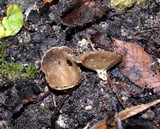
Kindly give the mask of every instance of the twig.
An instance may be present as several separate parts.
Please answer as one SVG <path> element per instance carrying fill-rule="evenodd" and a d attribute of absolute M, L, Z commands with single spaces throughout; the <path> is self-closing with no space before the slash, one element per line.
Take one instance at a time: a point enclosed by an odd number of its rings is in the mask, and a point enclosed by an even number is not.
<path fill-rule="evenodd" d="M 88 43 L 89 41 L 90 46 L 93 51 L 97 51 L 96 50 L 94 46 L 89 37 L 88 35 L 87 38 L 86 36 Z"/>

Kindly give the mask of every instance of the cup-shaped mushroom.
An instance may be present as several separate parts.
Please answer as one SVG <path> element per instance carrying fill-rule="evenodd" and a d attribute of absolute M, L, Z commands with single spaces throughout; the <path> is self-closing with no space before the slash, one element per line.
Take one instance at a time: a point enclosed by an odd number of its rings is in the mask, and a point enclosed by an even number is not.
<path fill-rule="evenodd" d="M 79 63 L 88 68 L 89 69 L 96 70 L 94 71 L 101 70 L 108 70 L 112 67 L 114 66 L 122 60 L 122 56 L 119 54 L 114 52 L 108 51 L 95 51 L 91 52 L 84 52 L 77 61 L 77 63 Z"/>
<path fill-rule="evenodd" d="M 112 67 L 114 66 L 122 60 L 122 56 L 119 54 L 114 52 L 108 51 L 94 51 L 92 52 L 85 52 L 81 55 L 77 61 L 77 63 L 79 63 L 88 68 L 88 69 L 95 70 L 98 74 L 99 78 L 101 78 L 103 80 L 107 80 L 107 70 L 108 70 Z"/>
<path fill-rule="evenodd" d="M 73 50 L 67 47 L 63 46 L 61 47 L 53 47 L 50 49 L 43 55 L 41 64 L 42 70 L 45 73 L 45 77 L 47 82 L 52 89 L 61 90 L 63 90 L 71 88 L 77 85 L 81 78 L 81 71 L 77 64 L 73 59 L 71 55 L 69 55 L 69 51 L 70 52 Z"/>

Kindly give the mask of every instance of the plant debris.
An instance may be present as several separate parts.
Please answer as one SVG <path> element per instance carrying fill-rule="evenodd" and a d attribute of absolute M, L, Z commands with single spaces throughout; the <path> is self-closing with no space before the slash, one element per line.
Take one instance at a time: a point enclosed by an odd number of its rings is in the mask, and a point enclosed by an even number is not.
<path fill-rule="evenodd" d="M 5 38 L 3 37 L 13 36 L 17 34 L 22 27 L 23 25 L 23 21 L 24 17 L 21 10 L 17 4 L 10 4 L 12 5 L 8 5 L 7 8 L 7 15 L 5 18 L 4 16 L 1 22 L 0 20 L 0 31 L 1 31 L 0 35 L 0 39 Z"/>
<path fill-rule="evenodd" d="M 123 55 L 123 61 L 120 65 L 122 74 L 126 76 L 128 78 L 134 83 L 139 86 L 143 88 L 146 88 L 153 89 L 155 92 L 160 91 L 160 76 L 153 71 L 152 70 L 151 68 L 153 59 L 151 55 L 150 56 L 147 52 L 146 53 L 142 47 L 136 44 L 122 41 L 118 40 L 115 40 L 114 43 L 115 47 L 115 51 L 118 52 Z"/>
<path fill-rule="evenodd" d="M 111 0 L 111 8 L 119 9 L 120 10 L 124 10 L 131 7 L 132 6 L 136 4 L 141 5 L 139 4 L 143 4 L 147 1 L 145 0 Z"/>
<path fill-rule="evenodd" d="M 87 23 L 92 22 L 96 20 L 96 18 L 99 18 L 105 15 L 107 10 L 107 9 L 108 8 L 103 5 L 98 1 L 90 0 L 86 0 L 88 1 L 83 2 L 83 4 L 64 16 L 62 16 L 61 20 L 62 24 L 66 25 L 67 26 L 75 27 L 78 26 L 82 26 Z"/>
<path fill-rule="evenodd" d="M 52 0 L 44 0 L 43 3 L 42 8 L 45 4 L 50 3 L 52 2 Z"/>
<path fill-rule="evenodd" d="M 111 126 L 108 125 L 111 124 L 112 124 L 112 129 L 117 129 L 118 126 L 118 129 L 122 129 L 124 127 L 120 127 L 123 126 L 115 119 L 117 119 L 116 117 L 118 116 L 121 122 L 122 121 L 123 121 L 131 117 L 133 117 L 133 116 L 146 110 L 152 106 L 153 106 L 160 103 L 160 99 L 159 99 L 157 100 L 156 100 L 152 102 L 145 104 L 141 104 L 136 106 L 130 107 L 132 108 L 127 108 L 118 113 L 117 116 L 115 113 L 115 118 L 113 117 L 106 120 L 102 120 L 97 123 L 90 128 L 91 129 L 105 129 Z"/>
<path fill-rule="evenodd" d="M 133 116 L 141 112 L 142 112 L 147 109 L 150 108 L 150 107 L 160 103 L 160 99 L 159 99 L 157 100 L 156 100 L 152 102 L 145 104 L 143 104 L 131 107 L 132 108 L 127 108 L 124 110 L 120 112 L 119 111 L 119 116 L 122 121 L 127 119 L 128 118 Z"/>
<path fill-rule="evenodd" d="M 160 93 L 157 89 L 159 84 L 159 79 L 154 83 L 160 74 L 160 53 L 160 21 L 160 4 L 159 0 L 135 0 L 137 2 L 127 5 L 124 9 L 110 6 L 111 0 L 38 0 L 2 0 L 0 3 L 0 19 L 2 20 L 6 13 L 6 6 L 16 3 L 25 15 L 25 26 L 16 35 L 6 37 L 0 40 L 0 70 L 0 128 L 21 129 L 43 129 L 47 128 L 52 129 L 91 129 L 89 128 L 98 129 L 108 128 L 117 129 L 128 129 L 132 128 L 141 129 L 160 129 L 160 124 L 159 120 L 160 116 L 160 108 L 159 104 L 155 105 L 147 110 L 146 109 L 148 104 L 160 99 Z M 102 69 L 107 67 L 100 57 L 95 54 L 99 52 L 110 53 L 110 58 L 109 63 L 117 58 L 117 64 L 111 63 L 107 69 L 109 71 L 103 70 L 99 70 L 103 77 L 99 78 L 93 69 L 95 64 L 100 67 L 102 63 Z M 91 69 L 84 66 L 76 60 L 87 52 L 93 58 L 94 62 L 89 61 L 89 65 Z M 54 88 L 64 80 L 58 79 L 61 77 L 65 79 L 64 83 L 69 82 L 72 80 L 76 83 L 70 83 L 69 88 L 64 89 L 64 85 L 58 85 L 61 87 L 57 90 Z M 52 89 L 47 80 L 47 75 L 55 76 L 59 75 L 57 80 L 53 81 L 55 85 Z M 42 61 L 49 51 L 54 58 L 47 58 L 42 66 Z M 114 39 L 119 39 L 123 43 L 119 45 L 115 45 Z M 10 82 L 8 78 L 12 74 L 14 82 Z M 32 76 L 26 77 L 26 75 L 33 75 L 35 70 L 37 76 Z M 10 69 L 4 70 L 4 64 L 7 69 L 7 63 Z M 139 4 L 138 2 L 146 1 L 146 4 Z M 108 54 L 102 56 L 108 59 Z M 120 0 L 124 3 L 131 1 Z M 66 72 L 70 68 L 72 72 Z M 5 28 L 1 27 L 0 32 Z M 50 59 L 50 64 L 46 61 Z M 101 79 L 108 78 L 107 81 Z M 35 69 L 29 69 L 30 66 Z M 16 68 L 18 72 L 14 72 Z M 121 117 L 125 119 L 121 121 Z M 57 78 L 51 77 L 55 80 Z M 73 63 L 75 66 L 73 69 Z"/>

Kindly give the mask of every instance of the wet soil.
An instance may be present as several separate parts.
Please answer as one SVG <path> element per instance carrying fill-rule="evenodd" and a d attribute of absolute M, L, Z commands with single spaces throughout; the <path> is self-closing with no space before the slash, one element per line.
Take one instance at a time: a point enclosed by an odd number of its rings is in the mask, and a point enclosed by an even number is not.
<path fill-rule="evenodd" d="M 45 51 L 54 46 L 68 46 L 74 49 L 77 49 L 82 47 L 79 43 L 81 40 L 96 33 L 102 33 L 107 41 L 103 44 L 94 44 L 96 49 L 99 48 L 108 49 L 106 44 L 112 44 L 111 38 L 114 38 L 122 40 L 135 42 L 141 45 L 150 54 L 156 58 L 160 58 L 160 2 L 157 0 L 150 0 L 145 6 L 135 6 L 122 12 L 117 12 L 113 10 L 109 10 L 104 17 L 81 27 L 68 27 L 61 24 L 57 17 L 63 15 L 70 5 L 68 0 L 61 0 L 61 2 L 54 2 L 50 4 L 46 4 L 45 7 L 41 8 L 42 0 L 33 1 L 33 0 L 11 0 L 0 3 L 1 16 L 5 15 L 6 6 L 10 3 L 18 3 L 22 9 L 24 13 L 31 8 L 25 22 L 29 24 L 29 28 L 25 27 L 15 36 L 6 38 L 0 41 L 1 46 L 5 41 L 10 45 L 6 48 L 7 56 L 7 60 L 16 62 L 20 62 L 24 64 L 31 64 L 37 67 L 37 75 L 35 78 L 23 79 L 18 79 L 14 82 L 10 83 L 2 82 L 0 86 L 3 90 L 0 90 L 0 128 L 5 129 L 82 129 L 87 125 L 92 125 L 100 120 L 107 119 L 110 113 L 114 113 L 119 112 L 125 108 L 144 103 L 147 103 L 160 98 L 160 93 L 155 93 L 151 90 L 142 89 L 137 86 L 126 77 L 121 74 L 118 66 L 108 71 L 111 79 L 116 83 L 116 87 L 119 91 L 119 95 L 123 102 L 120 102 L 115 93 L 115 90 L 111 87 L 107 81 L 103 81 L 97 77 L 96 72 L 83 68 L 82 69 L 83 73 L 81 81 L 75 88 L 63 91 L 58 91 L 50 89 L 45 79 L 45 75 L 41 70 L 40 61 Z M 123 123 L 124 128 L 129 129 L 147 129 L 160 128 L 160 105 L 156 105 L 148 110 L 129 119 Z M 119 82 L 123 82 L 127 85 L 131 92 L 130 94 L 123 88 Z M 91 48 L 82 48 L 88 50 Z M 3 87 L 5 83 L 5 88 Z"/>

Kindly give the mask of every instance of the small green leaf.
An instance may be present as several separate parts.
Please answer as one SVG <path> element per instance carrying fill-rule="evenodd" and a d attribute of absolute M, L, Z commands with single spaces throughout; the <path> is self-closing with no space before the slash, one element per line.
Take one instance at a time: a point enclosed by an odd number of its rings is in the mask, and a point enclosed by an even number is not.
<path fill-rule="evenodd" d="M 24 22 L 23 21 L 24 17 L 21 10 L 17 4 L 10 4 L 12 5 L 8 5 L 7 8 L 7 16 L 5 17 L 3 17 L 2 22 L 0 20 L 0 39 L 1 39 L 8 36 L 13 36 L 17 34 L 22 27 Z"/>
<path fill-rule="evenodd" d="M 0 38 L 3 38 L 4 36 L 4 30 L 5 32 L 4 27 L 1 21 L 0 22 Z"/>
<path fill-rule="evenodd" d="M 123 10 L 132 6 L 136 4 L 138 5 L 142 5 L 141 6 L 146 4 L 147 2 L 147 0 L 111 0 L 111 8 L 114 8 L 118 10 Z"/>
<path fill-rule="evenodd" d="M 126 8 L 130 7 L 137 1 L 135 0 L 111 0 L 111 7 L 113 8 L 117 8 L 121 10 L 125 9 Z"/>

